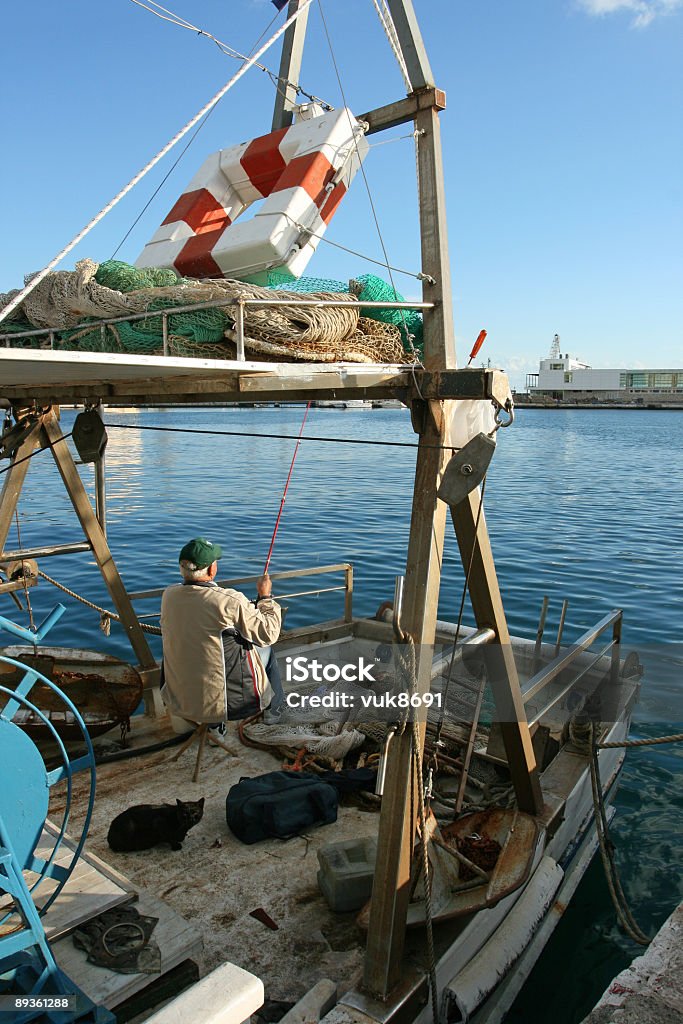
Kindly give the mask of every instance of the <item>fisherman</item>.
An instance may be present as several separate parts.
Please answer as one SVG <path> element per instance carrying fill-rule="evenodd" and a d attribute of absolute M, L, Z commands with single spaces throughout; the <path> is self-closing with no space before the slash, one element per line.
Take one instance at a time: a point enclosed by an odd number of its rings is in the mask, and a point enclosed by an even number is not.
<path fill-rule="evenodd" d="M 238 591 L 220 587 L 215 582 L 222 551 L 221 546 L 199 536 L 185 544 L 178 557 L 183 582 L 166 588 L 162 597 L 161 618 L 163 650 L 162 673 L 162 693 L 166 704 L 171 711 L 193 722 L 208 723 L 223 735 L 226 720 L 243 719 L 264 710 L 266 720 L 277 721 L 284 695 L 278 667 L 272 648 L 279 636 L 281 625 L 281 608 L 272 598 L 272 581 L 268 575 L 261 576 L 256 585 L 257 597 L 254 603 Z"/>

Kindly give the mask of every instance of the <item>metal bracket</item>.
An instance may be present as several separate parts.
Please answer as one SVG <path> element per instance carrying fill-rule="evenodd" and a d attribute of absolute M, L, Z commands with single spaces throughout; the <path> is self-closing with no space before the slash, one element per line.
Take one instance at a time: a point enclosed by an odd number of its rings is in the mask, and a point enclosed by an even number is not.
<path fill-rule="evenodd" d="M 404 966 L 402 972 L 402 980 L 391 992 L 386 1001 L 374 997 L 370 994 L 356 989 L 347 992 L 339 1001 L 338 1008 L 356 1010 L 380 1024 L 408 1024 L 418 1018 L 419 1010 L 428 1003 L 428 985 L 426 976 L 415 969 Z"/>

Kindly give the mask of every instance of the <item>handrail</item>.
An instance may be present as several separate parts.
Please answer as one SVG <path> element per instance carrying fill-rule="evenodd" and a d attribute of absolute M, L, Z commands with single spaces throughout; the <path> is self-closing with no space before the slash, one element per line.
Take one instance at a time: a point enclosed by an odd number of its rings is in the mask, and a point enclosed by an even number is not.
<path fill-rule="evenodd" d="M 595 626 L 588 630 L 563 654 L 558 655 L 547 665 L 532 677 L 522 695 L 525 705 L 550 682 L 566 668 L 582 653 L 587 650 L 599 635 L 611 625 L 615 628 L 615 634 L 620 626 L 623 613 L 619 608 L 605 615 Z M 613 644 L 619 644 L 616 635 Z"/>
<path fill-rule="evenodd" d="M 612 650 L 615 650 L 618 646 L 618 640 L 613 639 L 605 647 L 602 651 L 593 658 L 589 664 L 582 669 L 580 673 L 571 679 L 571 681 L 564 686 L 561 691 L 552 698 L 541 711 L 536 712 L 533 717 L 528 719 L 528 724 L 530 728 L 535 724 L 563 698 L 592 668 Z"/>
<path fill-rule="evenodd" d="M 22 338 L 46 336 L 53 342 L 55 333 L 65 330 L 75 331 L 127 322 L 134 322 L 155 317 L 161 317 L 164 334 L 166 333 L 167 318 L 174 315 L 215 308 L 236 307 L 238 312 L 246 306 L 287 306 L 321 308 L 326 307 L 332 308 L 415 309 L 432 309 L 435 303 L 415 301 L 360 301 L 356 299 L 335 300 L 299 299 L 231 298 L 222 298 L 146 311 L 105 318 L 99 318 L 79 323 L 70 328 L 37 328 L 27 331 L 0 333 L 0 341 L 4 341 L 7 348 L 12 340 Z"/>
<path fill-rule="evenodd" d="M 344 572 L 345 580 L 343 585 L 324 588 L 320 588 L 287 594 L 274 594 L 275 599 L 283 600 L 343 590 L 345 595 L 344 606 L 344 622 L 352 622 L 353 612 L 352 602 L 353 590 L 353 565 L 348 562 L 335 564 L 270 573 L 271 579 L 275 580 L 299 578 L 305 576 L 313 576 L 338 572 Z M 261 574 L 239 577 L 216 581 L 218 586 L 225 587 L 241 584 L 254 583 L 261 578 Z M 162 587 L 128 594 L 131 601 L 160 597 L 166 588 Z M 151 617 L 143 615 L 142 618 Z"/>

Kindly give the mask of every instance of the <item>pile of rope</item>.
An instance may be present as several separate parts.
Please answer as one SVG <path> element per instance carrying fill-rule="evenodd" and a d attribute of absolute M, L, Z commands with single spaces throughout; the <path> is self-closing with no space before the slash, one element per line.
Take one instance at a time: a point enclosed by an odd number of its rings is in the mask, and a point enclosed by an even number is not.
<path fill-rule="evenodd" d="M 74 271 L 56 271 L 43 279 L 0 328 L 1 333 L 14 333 L 35 328 L 53 328 L 55 349 L 156 354 L 163 352 L 163 322 L 159 312 L 167 310 L 167 345 L 174 355 L 226 358 L 234 357 L 237 304 L 240 299 L 301 299 L 301 291 L 279 291 L 231 279 L 200 280 L 177 278 L 173 271 L 151 268 L 141 270 L 116 260 L 99 264 L 87 259 L 78 262 Z M 354 301 L 354 306 L 341 308 L 288 305 L 277 308 L 249 306 L 244 309 L 245 351 L 256 358 L 333 362 L 344 360 L 363 363 L 412 361 L 404 351 L 399 326 L 365 316 L 357 296 L 344 287 L 340 292 L 325 290 L 305 294 L 307 299 Z M 144 313 L 155 314 L 136 321 L 105 325 L 85 322 Z M 173 307 L 213 301 L 221 302 L 220 307 L 173 314 Z M 16 338 L 16 346 L 35 347 L 50 346 L 49 338 Z M 7 305 L 17 292 L 0 295 L 0 308 Z"/>

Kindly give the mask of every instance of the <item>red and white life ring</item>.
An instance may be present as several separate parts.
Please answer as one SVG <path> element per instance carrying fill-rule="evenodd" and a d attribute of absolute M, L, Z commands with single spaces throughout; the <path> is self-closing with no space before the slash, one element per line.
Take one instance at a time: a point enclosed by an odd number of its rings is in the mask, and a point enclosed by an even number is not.
<path fill-rule="evenodd" d="M 301 275 L 368 150 L 363 127 L 346 108 L 300 120 L 292 126 L 214 153 L 207 159 L 135 263 L 139 267 L 168 267 L 183 276 L 198 278 L 234 277 L 258 282 L 265 271 L 276 268 L 295 279 Z M 255 217 L 234 222 L 253 202 L 266 198 Z"/>

